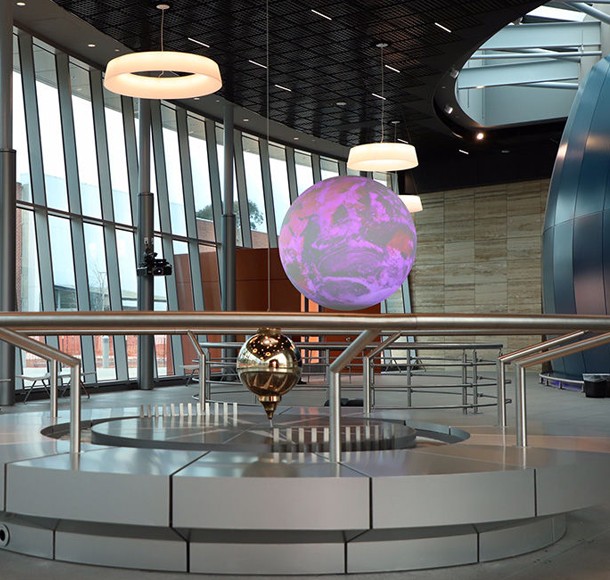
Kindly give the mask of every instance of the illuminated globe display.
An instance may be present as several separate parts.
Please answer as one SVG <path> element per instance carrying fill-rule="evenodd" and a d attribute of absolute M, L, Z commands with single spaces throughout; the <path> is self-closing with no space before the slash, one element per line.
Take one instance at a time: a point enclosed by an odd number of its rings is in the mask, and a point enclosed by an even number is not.
<path fill-rule="evenodd" d="M 322 306 L 337 310 L 354 310 L 366 308 L 382 301 L 399 289 L 410 271 L 415 259 L 416 247 L 416 235 L 413 219 L 398 195 L 386 187 L 368 178 L 352 176 L 340 176 L 319 182 L 303 192 L 289 209 L 282 224 L 279 240 L 280 257 L 285 271 L 292 284 L 306 297 Z"/>

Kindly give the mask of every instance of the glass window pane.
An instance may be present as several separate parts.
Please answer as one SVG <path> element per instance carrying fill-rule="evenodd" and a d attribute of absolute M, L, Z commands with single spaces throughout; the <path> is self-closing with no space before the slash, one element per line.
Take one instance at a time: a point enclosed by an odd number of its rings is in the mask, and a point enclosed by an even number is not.
<path fill-rule="evenodd" d="M 107 136 L 111 183 L 114 214 L 115 220 L 119 223 L 132 225 L 130 194 L 125 139 L 121 101 L 120 96 L 104 89 L 105 120 Z"/>
<path fill-rule="evenodd" d="M 163 139 L 169 201 L 170 211 L 170 218 L 172 233 L 178 235 L 186 235 L 186 226 L 184 200 L 184 196 L 182 184 L 182 177 L 175 111 L 167 106 L 161 106 L 163 133 Z"/>
<path fill-rule="evenodd" d="M 155 347 L 157 370 L 158 376 L 167 376 L 173 374 L 173 363 L 171 353 L 171 337 L 167 335 L 155 335 Z M 154 311 L 164 311 L 168 310 L 166 285 L 166 276 L 154 276 Z M 161 238 L 156 237 L 154 244 L 158 259 L 163 258 L 163 248 Z"/>
<path fill-rule="evenodd" d="M 374 180 L 387 187 L 391 188 L 391 174 L 384 172 L 373 172 L 373 180 Z"/>
<path fill-rule="evenodd" d="M 338 176 L 339 172 L 338 162 L 337 161 L 325 158 L 321 158 L 320 161 L 321 172 L 322 180 Z"/>
<path fill-rule="evenodd" d="M 88 283 L 89 287 L 90 309 L 94 311 L 106 311 L 110 310 L 105 242 L 102 226 L 84 223 L 84 234 L 86 250 Z M 114 352 L 114 343 L 111 337 L 104 335 L 95 335 L 93 339 L 97 372 L 99 381 L 116 379 L 116 374 Z"/>
<path fill-rule="evenodd" d="M 261 247 L 267 247 L 268 244 L 267 229 L 260 154 L 259 149 L 259 140 L 248 136 L 243 136 L 242 141 L 245 172 L 247 177 L 246 184 L 246 191 L 248 202 L 249 222 L 252 233 L 252 244 L 254 248 Z"/>
<path fill-rule="evenodd" d="M 273 199 L 276 222 L 277 233 L 279 234 L 285 215 L 290 206 L 290 196 L 285 148 L 279 145 L 269 144 L 270 171 L 273 194 Z"/>
<path fill-rule="evenodd" d="M 25 119 L 22 84 L 18 47 L 17 36 L 13 34 L 13 76 L 12 80 L 13 96 L 13 146 L 16 152 L 17 200 L 31 201 L 31 186 L 29 162 L 29 157 Z"/>
<path fill-rule="evenodd" d="M 78 310 L 76 291 L 71 234 L 69 219 L 51 216 L 49 218 L 49 228 L 52 264 L 55 302 L 55 306 L 56 310 Z"/>
<path fill-rule="evenodd" d="M 123 310 L 137 310 L 137 282 L 134 237 L 133 233 L 128 231 L 116 229 L 116 238 L 120 280 L 121 292 L 121 305 Z"/>
<path fill-rule="evenodd" d="M 18 245 L 16 281 L 17 287 L 17 311 L 38 311 L 42 310 L 41 291 L 38 264 L 38 256 L 34 217 L 33 212 L 17 208 L 17 233 Z"/>
<path fill-rule="evenodd" d="M 91 100 L 91 93 L 89 75 L 87 71 L 71 63 L 70 69 L 72 92 L 72 103 L 80 187 L 82 211 L 83 215 L 101 218 L 101 210 L 98 168 L 96 154 L 96 147 Z"/>
<path fill-rule="evenodd" d="M 53 54 L 34 44 L 34 59 L 36 79 L 36 85 L 44 174 L 47 203 L 50 207 L 68 211 L 68 207 L 61 122 L 57 84 L 55 58 Z"/>
<path fill-rule="evenodd" d="M 84 223 L 84 235 L 86 250 L 87 270 L 89 289 L 90 309 L 96 311 L 105 311 L 110 310 L 108 287 L 108 280 L 105 245 L 102 226 Z"/>
<path fill-rule="evenodd" d="M 154 276 L 154 311 L 168 311 L 166 285 L 166 276 Z M 161 238 L 155 236 L 154 245 L 154 250 L 157 254 L 157 259 L 163 259 L 163 247 Z"/>
<path fill-rule="evenodd" d="M 193 184 L 194 200 L 197 223 L 197 232 L 198 238 L 204 240 L 215 241 L 215 231 L 213 225 L 213 212 L 207 146 L 205 135 L 205 122 L 201 119 L 188 116 L 189 151 Z"/>
<path fill-rule="evenodd" d="M 314 184 L 312 161 L 311 154 L 304 152 L 295 150 L 295 162 L 297 183 L 297 187 L 299 195 Z"/>
<path fill-rule="evenodd" d="M 194 310 L 193 291 L 192 287 L 193 283 L 191 272 L 188 250 L 188 244 L 184 242 L 173 241 L 174 260 L 173 268 L 178 298 L 178 310 L 189 311 Z"/>

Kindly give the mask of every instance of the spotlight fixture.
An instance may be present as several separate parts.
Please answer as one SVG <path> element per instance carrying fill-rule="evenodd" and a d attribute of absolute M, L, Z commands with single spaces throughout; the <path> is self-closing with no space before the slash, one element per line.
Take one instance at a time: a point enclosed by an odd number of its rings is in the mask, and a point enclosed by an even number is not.
<path fill-rule="evenodd" d="M 206 57 L 194 54 L 164 50 L 163 36 L 165 11 L 170 8 L 168 3 L 160 3 L 155 6 L 161 11 L 161 51 L 147 51 L 119 56 L 108 63 L 104 80 L 104 85 L 109 91 L 126 96 L 150 99 L 186 99 L 210 94 L 219 90 L 223 84 L 217 63 Z"/>
<path fill-rule="evenodd" d="M 485 133 L 480 131 L 476 133 L 475 137 L 477 141 L 481 141 L 485 139 Z"/>
<path fill-rule="evenodd" d="M 377 143 L 368 143 L 352 147 L 347 160 L 347 167 L 352 170 L 369 172 L 376 171 L 391 171 L 411 169 L 418 165 L 417 155 L 414 146 L 410 144 L 394 142 L 384 142 L 384 120 L 385 106 L 384 83 L 384 72 L 383 51 L 389 44 L 381 42 L 376 45 L 380 50 L 381 56 L 381 95 L 375 94 L 373 95 L 381 100 L 381 141 Z"/>

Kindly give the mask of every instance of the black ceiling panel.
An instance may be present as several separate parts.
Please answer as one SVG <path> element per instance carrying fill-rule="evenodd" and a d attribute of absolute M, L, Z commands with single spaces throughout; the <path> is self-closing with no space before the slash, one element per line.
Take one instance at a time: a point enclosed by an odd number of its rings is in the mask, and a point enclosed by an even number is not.
<path fill-rule="evenodd" d="M 380 133 L 380 101 L 370 94 L 381 91 L 380 49 L 374 45 L 382 41 L 390 44 L 384 51 L 384 62 L 398 69 L 399 74 L 384 68 L 386 137 L 394 129 L 389 120 L 398 120 L 397 137 L 412 138 L 416 146 L 431 149 L 454 149 L 459 140 L 437 115 L 434 106 L 434 93 L 443 78 L 453 66 L 459 66 L 477 46 L 505 25 L 543 2 L 539 0 L 319 0 L 268 0 L 269 16 L 262 0 L 173 0 L 164 17 L 164 41 L 166 49 L 202 54 L 218 60 L 225 85 L 220 94 L 261 114 L 265 113 L 268 93 L 272 119 L 348 146 L 358 144 L 364 132 Z M 150 0 L 55 0 L 57 4 L 134 50 L 158 49 L 160 44 L 161 13 Z M 248 62 L 252 59 L 264 64 L 269 54 L 269 87 L 267 87 L 267 71 Z M 190 41 L 188 36 L 210 45 L 209 49 Z M 448 33 L 434 25 L 436 21 L 453 31 Z M 275 83 L 291 88 L 292 92 L 276 89 Z M 311 11 L 317 10 L 333 19 L 329 21 Z M 345 107 L 336 106 L 337 101 L 346 101 Z"/>

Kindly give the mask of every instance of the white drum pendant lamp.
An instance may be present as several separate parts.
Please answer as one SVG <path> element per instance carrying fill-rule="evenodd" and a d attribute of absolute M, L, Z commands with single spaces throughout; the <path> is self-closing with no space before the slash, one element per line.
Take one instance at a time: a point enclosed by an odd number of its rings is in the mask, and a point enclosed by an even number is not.
<path fill-rule="evenodd" d="M 356 146 L 350 150 L 347 162 L 347 167 L 352 170 L 369 172 L 378 171 L 383 172 L 412 169 L 418 165 L 418 161 L 415 147 L 409 143 L 389 142 L 384 142 L 384 105 L 385 101 L 384 90 L 384 72 L 383 49 L 387 47 L 387 43 L 380 43 L 376 45 L 381 51 L 381 93 L 380 97 L 382 102 L 381 119 L 381 142 L 368 143 Z"/>
<path fill-rule="evenodd" d="M 356 146 L 350 150 L 347 164 L 348 168 L 354 170 L 371 172 L 376 171 L 380 171 L 384 172 L 411 169 L 418 165 L 418 161 L 415 147 L 409 144 L 393 142 L 380 142 L 378 143 L 369 143 Z"/>
<path fill-rule="evenodd" d="M 211 59 L 201 55 L 163 50 L 163 15 L 170 5 L 166 3 L 159 3 L 156 7 L 162 11 L 161 36 L 161 50 L 132 53 L 115 58 L 108 63 L 103 84 L 109 91 L 126 96 L 150 99 L 184 99 L 202 96 L 214 93 L 223 87 L 219 68 L 216 62 Z"/>

